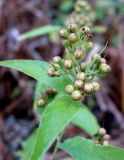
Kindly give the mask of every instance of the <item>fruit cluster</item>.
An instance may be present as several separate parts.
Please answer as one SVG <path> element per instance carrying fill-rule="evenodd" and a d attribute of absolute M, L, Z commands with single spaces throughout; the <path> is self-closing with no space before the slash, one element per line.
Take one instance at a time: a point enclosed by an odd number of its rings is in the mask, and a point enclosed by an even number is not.
<path fill-rule="evenodd" d="M 58 56 L 53 58 L 52 67 L 48 69 L 48 75 L 52 77 L 57 76 L 59 76 L 67 74 L 71 75 L 73 78 L 73 83 L 68 85 L 67 85 L 65 89 L 66 93 L 70 94 L 74 100 L 82 100 L 84 96 L 94 93 L 98 91 L 100 87 L 99 83 L 95 80 L 109 72 L 111 70 L 110 66 L 106 64 L 106 60 L 105 59 L 101 57 L 101 53 L 99 54 L 97 53 L 92 56 L 91 61 L 88 65 L 85 61 L 85 59 L 87 52 L 93 48 L 93 43 L 90 38 L 92 35 L 90 28 L 86 26 L 79 29 L 78 28 L 75 24 L 68 24 L 67 28 L 66 29 L 62 29 L 59 34 L 62 40 L 65 47 L 65 54 L 64 58 L 62 58 Z"/>
<path fill-rule="evenodd" d="M 96 144 L 100 144 L 105 146 L 109 146 L 110 144 L 110 135 L 107 134 L 105 129 L 104 128 L 100 128 L 95 136 L 94 144 L 95 143 Z"/>
<path fill-rule="evenodd" d="M 87 26 L 91 27 L 95 19 L 95 14 L 92 9 L 88 2 L 85 0 L 77 0 L 76 5 L 75 3 L 75 8 L 71 15 L 69 16 L 72 23 L 74 23 L 81 27 L 82 26 L 86 25 Z"/>
<path fill-rule="evenodd" d="M 48 88 L 38 97 L 37 102 L 37 106 L 40 107 L 44 106 L 48 104 L 52 98 L 54 98 L 57 93 L 57 91 L 53 88 Z"/>

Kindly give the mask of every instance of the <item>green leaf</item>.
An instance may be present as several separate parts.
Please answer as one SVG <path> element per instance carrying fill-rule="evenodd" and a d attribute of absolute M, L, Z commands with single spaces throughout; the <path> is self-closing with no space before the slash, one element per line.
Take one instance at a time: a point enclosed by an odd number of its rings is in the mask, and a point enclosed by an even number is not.
<path fill-rule="evenodd" d="M 4 61 L 0 61 L 0 66 L 2 66 L 7 67 L 12 69 L 16 69 L 16 70 L 26 74 L 27 75 L 34 78 L 34 79 L 38 80 L 40 84 L 39 85 L 41 84 L 41 89 L 43 86 L 43 91 L 44 89 L 44 88 L 53 87 L 59 91 L 64 91 L 65 86 L 68 84 L 72 83 L 72 79 L 73 80 L 71 76 L 66 75 L 58 77 L 50 77 L 47 75 L 47 71 L 48 69 L 51 65 L 48 63 L 43 61 L 35 60 L 8 60 Z"/>
<path fill-rule="evenodd" d="M 47 76 L 47 71 L 50 66 L 51 65 L 46 62 L 37 60 L 7 60 L 5 61 L 0 61 L 0 66 L 11 68 L 26 74 L 27 75 L 36 79 L 37 80 L 39 80 Z"/>
<path fill-rule="evenodd" d="M 71 77 L 67 75 L 62 75 L 64 76 L 56 77 L 52 78 L 48 76 L 43 77 L 40 81 L 37 82 L 35 90 L 34 106 L 36 108 L 37 97 L 41 94 L 39 93 L 42 93 L 45 89 L 50 88 L 54 88 L 58 91 L 60 92 L 64 92 L 65 88 L 68 84 L 71 84 L 73 80 L 72 77 Z"/>
<path fill-rule="evenodd" d="M 42 118 L 42 120 L 39 126 L 36 143 L 34 147 L 34 149 L 32 155 L 31 160 L 37 160 L 43 156 L 44 154 L 52 144 L 59 134 L 68 124 L 79 111 L 80 109 L 80 103 L 78 103 L 72 100 L 72 98 L 68 96 L 62 96 L 57 99 L 53 100 L 47 107 L 43 113 Z"/>
<path fill-rule="evenodd" d="M 22 40 L 34 37 L 43 35 L 55 32 L 57 32 L 62 28 L 59 26 L 49 25 L 45 25 L 47 26 L 44 26 L 34 29 L 23 34 L 18 37 L 18 40 Z"/>
<path fill-rule="evenodd" d="M 96 134 L 97 130 L 98 132 L 99 126 L 97 120 L 90 110 L 85 106 L 84 107 L 84 108 L 80 110 L 78 114 L 73 118 L 72 123 L 79 127 L 85 131 L 89 134 L 92 135 Z"/>
<path fill-rule="evenodd" d="M 124 158 L 124 150 L 118 148 L 113 146 L 104 146 L 96 144 L 93 143 L 93 141 L 80 137 L 76 137 L 71 139 L 70 139 L 61 144 L 60 145 L 59 147 L 67 152 L 76 160 L 123 160 Z"/>

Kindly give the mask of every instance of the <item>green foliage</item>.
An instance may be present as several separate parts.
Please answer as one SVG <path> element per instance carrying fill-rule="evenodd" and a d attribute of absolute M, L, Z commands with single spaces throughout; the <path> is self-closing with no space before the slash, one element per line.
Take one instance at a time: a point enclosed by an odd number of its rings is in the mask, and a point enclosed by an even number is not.
<path fill-rule="evenodd" d="M 0 66 L 11 68 L 26 74 L 27 75 L 34 78 L 34 79 L 38 80 L 42 79 L 42 78 L 47 76 L 47 72 L 46 74 L 48 68 L 50 67 L 50 63 L 49 65 L 47 62 L 35 60 L 8 60 L 4 61 L 0 61 Z"/>
<path fill-rule="evenodd" d="M 99 127 L 98 123 L 96 119 L 89 109 L 85 106 L 83 106 L 85 107 L 81 110 L 79 112 L 74 118 L 72 121 L 72 123 L 79 127 L 85 131 L 89 134 L 92 135 L 96 134 L 97 130 L 98 132 Z"/>
<path fill-rule="evenodd" d="M 33 153 L 31 159 L 32 160 L 38 159 L 39 158 L 44 155 L 44 154 L 48 149 L 59 134 L 67 125 L 79 111 L 81 108 L 81 104 L 74 101 L 69 97 L 63 96 L 60 97 L 52 101 L 47 107 L 42 116 L 42 120 L 39 126 L 38 132 L 36 140 L 36 143 L 34 147 Z"/>
<path fill-rule="evenodd" d="M 120 149 L 116 147 L 110 146 L 103 146 L 96 144 L 95 144 L 90 140 L 85 139 L 85 138 L 80 137 L 77 137 L 70 139 L 61 144 L 60 143 L 60 148 L 64 150 L 70 154 L 75 160 L 92 160 L 90 159 L 95 160 L 123 160 L 124 158 L 124 150 Z"/>
<path fill-rule="evenodd" d="M 35 36 L 40 36 L 52 33 L 57 32 L 59 31 L 61 27 L 59 26 L 49 25 L 45 25 L 47 26 L 43 26 L 35 29 L 27 32 L 23 34 L 18 37 L 19 40 L 24 40 L 30 38 L 37 37 Z"/>

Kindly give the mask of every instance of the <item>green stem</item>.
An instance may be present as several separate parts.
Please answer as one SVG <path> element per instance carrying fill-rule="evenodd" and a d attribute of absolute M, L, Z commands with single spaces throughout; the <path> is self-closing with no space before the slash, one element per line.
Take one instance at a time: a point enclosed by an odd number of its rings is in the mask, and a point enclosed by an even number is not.
<path fill-rule="evenodd" d="M 58 149 L 58 146 L 60 142 L 64 132 L 64 130 L 57 138 L 56 146 L 55 146 L 51 160 L 55 160 L 56 158 L 57 153 Z"/>

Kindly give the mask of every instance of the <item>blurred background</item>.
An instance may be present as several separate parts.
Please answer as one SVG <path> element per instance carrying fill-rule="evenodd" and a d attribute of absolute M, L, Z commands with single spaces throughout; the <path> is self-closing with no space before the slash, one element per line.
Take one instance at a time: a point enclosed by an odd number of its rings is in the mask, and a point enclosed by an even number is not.
<path fill-rule="evenodd" d="M 104 51 L 108 62 L 112 68 L 112 70 L 110 74 L 100 81 L 102 88 L 96 95 L 88 97 L 85 101 L 88 106 L 96 116 L 101 126 L 105 127 L 107 131 L 111 136 L 111 144 L 124 148 L 124 74 L 124 0 L 87 0 L 86 7 L 81 13 L 78 13 L 78 8 L 76 8 L 76 0 L 4 0 L 0 0 L 0 60 L 15 59 L 34 59 L 50 61 L 52 57 L 58 55 L 62 56 L 64 52 L 63 47 L 57 36 L 58 35 L 57 31 L 51 34 L 50 33 L 45 35 L 19 41 L 17 40 L 20 35 L 30 30 L 49 24 L 64 26 L 66 21 L 69 17 L 81 26 L 84 25 L 90 26 L 93 30 L 94 49 L 88 54 L 96 53 L 100 51 L 105 45 L 107 41 L 109 43 Z M 15 154 L 15 151 L 23 149 L 23 143 L 38 125 L 38 119 L 36 114 L 33 110 L 33 101 L 36 82 L 31 78 L 14 70 L 0 67 L 0 160 L 18 160 L 21 158 Z M 87 134 L 78 128 L 71 125 L 69 125 L 68 129 L 65 133 L 64 137 L 68 137 L 81 134 L 87 137 Z M 58 160 L 65 156 L 61 151 L 58 155 Z M 48 158 L 52 152 L 49 151 Z"/>

